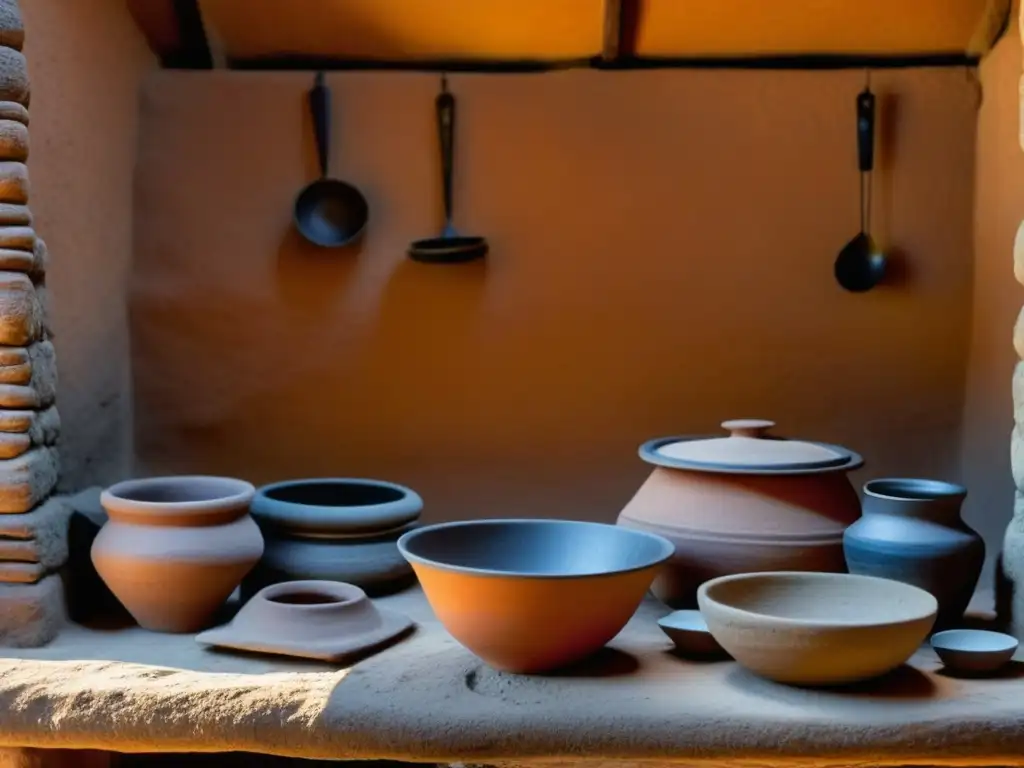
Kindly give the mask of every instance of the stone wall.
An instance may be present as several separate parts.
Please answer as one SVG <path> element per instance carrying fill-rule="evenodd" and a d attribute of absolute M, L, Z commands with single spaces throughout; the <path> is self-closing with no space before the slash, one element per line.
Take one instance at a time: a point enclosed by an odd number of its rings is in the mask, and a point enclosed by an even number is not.
<path fill-rule="evenodd" d="M 0 645 L 31 646 L 44 644 L 54 637 L 64 612 L 62 586 L 56 571 L 67 561 L 67 505 L 52 495 L 58 482 L 59 463 L 56 445 L 60 430 L 60 418 L 55 404 L 57 384 L 56 362 L 48 318 L 48 296 L 45 279 L 48 257 L 46 245 L 33 229 L 28 168 L 30 125 L 30 88 L 26 62 L 22 52 L 24 29 L 16 0 L 0 0 Z"/>

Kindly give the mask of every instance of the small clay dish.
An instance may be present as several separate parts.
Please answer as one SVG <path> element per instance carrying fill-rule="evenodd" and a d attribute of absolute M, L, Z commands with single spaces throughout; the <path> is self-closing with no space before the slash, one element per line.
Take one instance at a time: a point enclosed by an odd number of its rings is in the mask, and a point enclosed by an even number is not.
<path fill-rule="evenodd" d="M 228 624 L 200 633 L 195 639 L 201 644 L 251 652 L 301 657 L 329 661 L 336 661 L 381 647 L 411 628 L 414 623 L 404 615 L 376 607 L 361 589 L 351 584 L 329 581 L 292 581 L 271 585 L 257 592 Z"/>
<path fill-rule="evenodd" d="M 683 655 L 703 658 L 728 655 L 710 632 L 706 622 L 699 610 L 678 610 L 659 619 L 658 624 L 661 629 L 674 643 L 677 651 Z"/>
<path fill-rule="evenodd" d="M 993 631 L 966 629 L 955 629 L 936 633 L 931 637 L 930 644 L 945 666 L 951 671 L 958 673 L 981 674 L 994 672 L 1010 661 L 1017 649 L 1019 644 L 1017 639 L 1009 635 Z"/>

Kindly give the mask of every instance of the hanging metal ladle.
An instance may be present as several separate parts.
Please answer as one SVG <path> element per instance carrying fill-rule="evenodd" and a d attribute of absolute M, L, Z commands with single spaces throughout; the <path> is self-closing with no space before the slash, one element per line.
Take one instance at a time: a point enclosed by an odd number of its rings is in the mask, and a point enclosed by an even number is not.
<path fill-rule="evenodd" d="M 443 229 L 439 236 L 415 241 L 408 247 L 408 255 L 413 260 L 426 263 L 450 264 L 474 261 L 487 255 L 489 248 L 487 240 L 480 236 L 461 235 L 453 226 L 453 177 L 456 105 L 454 96 L 450 93 L 446 75 L 441 76 L 441 92 L 436 96 L 435 107 L 441 155 L 443 194 L 445 221 Z"/>
<path fill-rule="evenodd" d="M 874 142 L 876 106 L 875 95 L 870 91 L 870 80 L 864 90 L 858 95 L 856 103 L 858 161 L 860 181 L 860 232 L 843 247 L 835 261 L 834 270 L 836 281 L 846 290 L 852 292 L 866 292 L 883 280 L 886 270 L 886 256 L 880 251 L 870 233 L 872 178 L 874 163 Z"/>

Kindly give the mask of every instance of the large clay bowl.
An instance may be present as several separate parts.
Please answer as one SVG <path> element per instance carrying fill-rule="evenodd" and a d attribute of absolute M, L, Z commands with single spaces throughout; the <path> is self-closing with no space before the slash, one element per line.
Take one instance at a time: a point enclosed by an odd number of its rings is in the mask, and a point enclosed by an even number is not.
<path fill-rule="evenodd" d="M 673 544 L 657 535 L 604 524 L 553 520 L 482 520 L 429 526 L 404 534 L 397 543 L 402 554 L 410 562 L 438 619 L 458 642 L 496 669 L 518 673 L 542 673 L 578 661 L 601 648 L 623 628 L 643 599 L 659 567 L 673 554 Z"/>
<path fill-rule="evenodd" d="M 896 668 L 911 657 L 931 631 L 937 612 L 937 601 L 929 592 L 901 582 L 858 575 L 804 572 L 775 572 L 724 576 L 704 583 L 698 590 L 698 603 L 713 636 L 737 662 L 759 675 L 778 682 L 802 685 L 830 685 L 851 683 L 877 677 Z"/>

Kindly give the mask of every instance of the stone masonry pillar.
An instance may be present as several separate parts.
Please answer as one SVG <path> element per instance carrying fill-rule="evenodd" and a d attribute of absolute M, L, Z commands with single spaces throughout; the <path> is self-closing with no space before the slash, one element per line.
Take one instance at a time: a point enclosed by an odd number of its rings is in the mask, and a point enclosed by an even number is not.
<path fill-rule="evenodd" d="M 55 404 L 57 380 L 54 349 L 46 315 L 46 245 L 33 229 L 28 171 L 30 86 L 23 52 L 24 31 L 17 0 L 0 0 L 0 646 L 39 646 L 54 638 L 65 616 L 62 584 L 56 572 L 67 560 L 67 504 L 52 496 L 57 483 L 59 468 L 56 444 L 61 425 Z"/>

